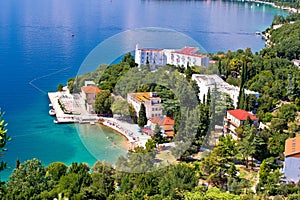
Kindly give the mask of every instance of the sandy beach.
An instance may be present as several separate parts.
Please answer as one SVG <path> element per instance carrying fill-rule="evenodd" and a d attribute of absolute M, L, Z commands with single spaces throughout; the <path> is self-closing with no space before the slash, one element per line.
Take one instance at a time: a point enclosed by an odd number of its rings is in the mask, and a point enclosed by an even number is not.
<path fill-rule="evenodd" d="M 139 131 L 139 128 L 137 124 L 132 124 L 122 121 L 112 118 L 106 118 L 102 117 L 104 118 L 100 118 L 99 122 L 108 127 L 111 128 L 116 131 L 123 135 L 128 141 L 128 144 L 129 148 L 127 149 L 131 149 L 135 147 L 136 146 L 140 146 L 145 147 L 146 142 L 152 137 Z"/>

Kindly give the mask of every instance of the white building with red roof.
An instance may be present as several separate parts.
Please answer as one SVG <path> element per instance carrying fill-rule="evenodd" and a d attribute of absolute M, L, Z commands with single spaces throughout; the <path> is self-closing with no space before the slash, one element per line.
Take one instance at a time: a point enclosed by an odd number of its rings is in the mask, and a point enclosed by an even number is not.
<path fill-rule="evenodd" d="M 229 110 L 228 109 L 227 114 L 224 120 L 224 133 L 227 134 L 232 134 L 233 138 L 237 139 L 238 137 L 237 133 L 236 132 L 236 128 L 237 128 L 244 125 L 245 121 L 249 118 L 256 127 L 259 125 L 259 119 L 254 115 L 253 114 L 241 109 L 237 109 L 233 110 Z"/>
<path fill-rule="evenodd" d="M 196 53 L 200 50 L 196 47 L 185 47 L 180 50 L 172 51 L 170 53 L 167 57 L 168 64 L 174 65 L 177 66 L 183 66 L 186 68 L 189 63 L 189 66 L 203 66 L 208 67 L 209 63 L 209 56 Z"/>
<path fill-rule="evenodd" d="M 209 64 L 209 59 L 208 55 L 204 55 L 199 53 L 199 48 L 195 47 L 185 47 L 181 49 L 178 50 L 174 49 L 139 49 L 138 45 L 136 45 L 135 56 L 135 61 L 139 66 L 149 64 L 152 68 L 156 68 L 160 66 L 168 64 L 178 66 L 183 66 L 186 68 L 189 63 L 189 66 L 203 66 L 207 67 Z"/>

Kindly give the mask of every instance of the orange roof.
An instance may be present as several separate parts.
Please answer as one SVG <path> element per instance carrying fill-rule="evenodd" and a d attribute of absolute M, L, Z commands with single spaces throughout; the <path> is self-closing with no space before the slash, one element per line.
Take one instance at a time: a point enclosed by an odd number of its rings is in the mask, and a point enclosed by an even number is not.
<path fill-rule="evenodd" d="M 291 156 L 295 154 L 300 153 L 300 136 L 297 136 L 299 137 L 291 138 L 287 139 L 285 145 L 285 156 L 288 157 L 286 156 Z"/>
<path fill-rule="evenodd" d="M 174 119 L 169 117 L 159 118 L 161 117 L 153 117 L 149 119 L 151 120 L 150 121 L 154 124 L 157 124 L 161 126 L 168 125 L 169 125 L 173 126 L 174 124 Z"/>
<path fill-rule="evenodd" d="M 164 130 L 165 131 L 173 131 L 173 126 L 171 125 L 165 125 L 163 126 Z"/>
<path fill-rule="evenodd" d="M 94 86 L 85 86 L 81 87 L 82 91 L 87 94 L 98 93 L 102 91 L 102 89 L 101 91 L 98 87 Z"/>
<path fill-rule="evenodd" d="M 258 118 L 252 114 L 247 112 L 247 111 L 239 109 L 235 109 L 237 110 L 228 110 L 227 112 L 239 120 L 247 120 L 248 116 L 249 116 L 251 120 L 256 121 L 254 120 L 258 120 Z"/>
<path fill-rule="evenodd" d="M 140 102 L 145 102 L 150 100 L 151 99 L 160 99 L 157 95 L 157 94 L 153 92 L 156 96 L 154 98 L 152 93 L 152 97 L 151 95 L 151 92 L 140 92 L 138 93 L 132 93 L 128 94 L 130 95 L 135 99 Z"/>
<path fill-rule="evenodd" d="M 169 137 L 174 137 L 174 132 L 172 131 L 166 131 L 163 133 Z"/>
<path fill-rule="evenodd" d="M 174 125 L 174 119 L 169 117 L 165 117 L 163 120 L 163 124 L 166 125 Z"/>

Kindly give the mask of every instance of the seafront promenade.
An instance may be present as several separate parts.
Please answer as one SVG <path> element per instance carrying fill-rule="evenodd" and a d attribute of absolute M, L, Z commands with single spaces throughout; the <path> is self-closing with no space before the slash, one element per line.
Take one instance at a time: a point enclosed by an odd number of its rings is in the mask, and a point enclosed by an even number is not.
<path fill-rule="evenodd" d="M 65 114 L 58 103 L 60 98 L 62 94 L 59 92 L 49 92 L 48 95 L 50 101 L 53 108 L 55 112 L 56 118 L 54 121 L 54 123 L 75 123 L 76 121 L 74 117 L 74 115 L 69 114 Z"/>
<path fill-rule="evenodd" d="M 84 102 L 80 96 L 79 94 L 70 94 L 68 90 L 65 87 L 63 91 L 53 92 L 49 92 L 48 95 L 50 101 L 54 111 L 55 111 L 56 118 L 53 123 L 93 123 L 97 121 L 98 119 L 97 115 L 93 114 L 89 114 L 85 108 Z"/>

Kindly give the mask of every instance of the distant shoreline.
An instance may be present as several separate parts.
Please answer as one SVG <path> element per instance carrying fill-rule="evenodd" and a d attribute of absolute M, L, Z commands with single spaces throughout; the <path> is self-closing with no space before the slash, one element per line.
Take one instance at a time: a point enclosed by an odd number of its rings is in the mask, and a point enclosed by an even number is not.
<path fill-rule="evenodd" d="M 266 4 L 279 9 L 283 10 L 287 10 L 291 13 L 300 13 L 300 9 L 293 8 L 289 7 L 279 6 L 277 5 L 273 2 L 269 2 L 257 0 L 245 0 L 245 2 L 252 2 Z"/>

